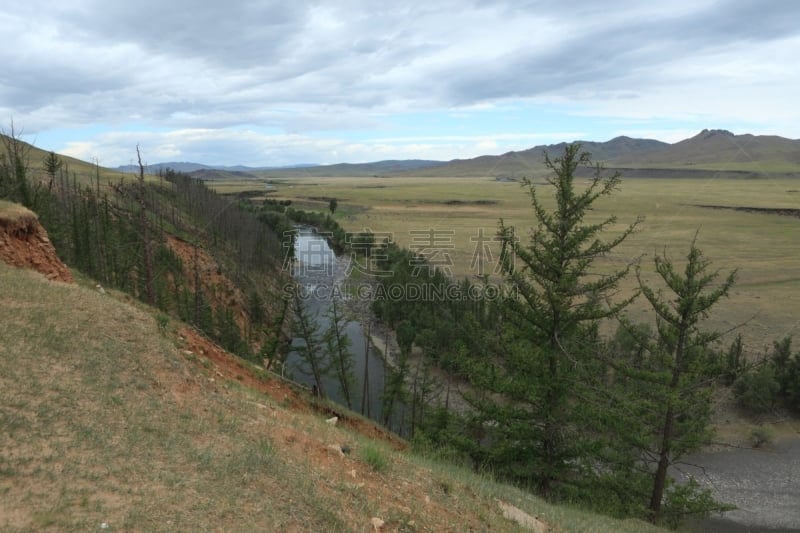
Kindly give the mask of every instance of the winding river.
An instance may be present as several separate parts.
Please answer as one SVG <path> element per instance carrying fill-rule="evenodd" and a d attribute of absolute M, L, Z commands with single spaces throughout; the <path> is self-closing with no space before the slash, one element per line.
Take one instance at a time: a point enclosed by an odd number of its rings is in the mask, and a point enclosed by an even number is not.
<path fill-rule="evenodd" d="M 321 334 L 327 330 L 330 324 L 327 314 L 332 305 L 332 298 L 338 298 L 337 311 L 347 316 L 347 297 L 340 289 L 345 278 L 349 259 L 337 257 L 324 237 L 311 228 L 299 227 L 295 243 L 295 261 L 293 274 L 302 298 L 304 308 L 313 318 Z M 381 353 L 375 348 L 366 333 L 370 317 L 349 317 L 345 330 L 350 342 L 350 351 L 353 356 L 353 367 L 354 381 L 351 393 L 352 410 L 382 423 L 382 396 L 386 372 L 386 365 Z M 297 351 L 291 350 L 287 356 L 285 363 L 290 376 L 296 381 L 310 387 L 314 386 L 314 379 Z M 347 405 L 336 376 L 332 374 L 323 377 L 323 387 L 328 398 L 343 405 Z M 292 345 L 296 347 L 302 340 L 295 338 Z M 401 427 L 391 427 L 397 432 Z M 402 405 L 395 410 L 402 412 Z"/>

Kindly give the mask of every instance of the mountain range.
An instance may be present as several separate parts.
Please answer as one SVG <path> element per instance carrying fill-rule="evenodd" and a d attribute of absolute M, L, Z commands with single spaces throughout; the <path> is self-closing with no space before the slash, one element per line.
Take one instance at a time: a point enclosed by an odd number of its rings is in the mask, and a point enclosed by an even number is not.
<path fill-rule="evenodd" d="M 736 135 L 728 131 L 705 129 L 695 136 L 672 144 L 652 139 L 642 139 L 620 136 L 605 142 L 580 141 L 584 150 L 591 153 L 593 161 L 603 163 L 606 168 L 619 170 L 627 176 L 658 177 L 697 176 L 710 173 L 720 177 L 757 177 L 765 175 L 800 175 L 800 141 L 774 136 L 744 134 Z M 533 176 L 545 173 L 544 153 L 557 158 L 567 143 L 536 146 L 526 150 L 447 161 L 413 160 L 391 160 L 357 164 L 342 163 L 331 165 L 297 165 L 289 167 L 229 167 L 202 165 L 191 163 L 162 163 L 148 167 L 149 172 L 168 167 L 185 172 L 190 172 L 206 179 L 222 179 L 230 177 L 289 177 L 312 176 L 318 177 L 353 176 L 431 176 L 516 178 L 523 176 Z M 126 167 L 118 167 L 123 171 L 131 171 Z"/>

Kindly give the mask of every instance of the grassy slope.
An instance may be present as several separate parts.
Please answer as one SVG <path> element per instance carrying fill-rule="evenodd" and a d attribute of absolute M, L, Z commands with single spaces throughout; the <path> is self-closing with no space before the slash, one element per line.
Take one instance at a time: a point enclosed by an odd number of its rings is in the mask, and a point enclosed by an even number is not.
<path fill-rule="evenodd" d="M 150 311 L 114 293 L 102 294 L 85 286 L 51 283 L 35 273 L 0 265 L 0 428 L 0 530 L 90 530 L 107 523 L 111 529 L 192 530 L 369 531 L 371 516 L 383 518 L 388 529 L 413 531 L 516 530 L 515 524 L 503 518 L 494 499 L 509 501 L 563 531 L 648 531 L 650 526 L 634 521 L 622 522 L 563 507 L 550 506 L 522 492 L 475 475 L 466 470 L 421 459 L 340 427 L 326 424 L 321 415 L 286 408 L 286 401 L 258 393 L 244 384 L 246 380 L 227 379 L 212 360 L 187 352 L 171 326 L 161 334 Z M 354 451 L 342 457 L 327 448 L 332 443 L 347 443 Z"/>
<path fill-rule="evenodd" d="M 101 185 L 111 182 L 116 183 L 122 180 L 129 182 L 135 179 L 136 175 L 123 173 L 118 170 L 111 169 L 100 166 L 99 169 L 96 165 L 68 156 L 57 154 L 62 163 L 62 171 L 66 172 L 70 182 L 74 179 L 82 185 L 93 184 L 99 172 Z M 50 151 L 45 150 L 22 141 L 28 169 L 28 178 L 34 182 L 42 180 L 46 183 L 49 179 L 44 169 L 43 161 Z M 135 146 L 131 151 L 131 157 L 134 161 L 136 157 Z M 155 176 L 146 174 L 146 180 L 157 180 Z M 146 154 L 142 154 L 143 160 L 146 160 Z"/>

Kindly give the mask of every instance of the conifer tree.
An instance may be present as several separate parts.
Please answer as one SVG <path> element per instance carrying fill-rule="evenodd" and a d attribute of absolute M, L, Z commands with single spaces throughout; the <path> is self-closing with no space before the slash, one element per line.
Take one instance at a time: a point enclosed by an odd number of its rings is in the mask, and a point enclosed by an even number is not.
<path fill-rule="evenodd" d="M 582 152 L 580 143 L 566 146 L 563 156 L 552 160 L 545 154 L 546 167 L 552 172 L 545 187 L 535 187 L 528 179 L 523 182 L 529 193 L 535 218 L 535 226 L 528 242 L 517 241 L 514 227 L 499 222 L 502 268 L 510 292 L 504 303 L 505 323 L 502 348 L 490 361 L 484 357 L 473 362 L 470 371 L 472 382 L 482 393 L 469 398 L 478 413 L 478 420 L 473 421 L 477 440 L 491 445 L 478 444 L 472 453 L 500 473 L 537 488 L 546 497 L 573 479 L 578 459 L 583 457 L 578 428 L 585 406 L 580 400 L 584 377 L 597 370 L 593 354 L 598 337 L 597 327 L 600 320 L 614 316 L 629 303 L 630 299 L 615 303 L 605 303 L 631 265 L 609 273 L 599 273 L 595 262 L 615 248 L 634 231 L 638 220 L 606 242 L 600 236 L 617 222 L 614 216 L 590 223 L 586 217 L 598 199 L 612 194 L 620 182 L 619 173 L 605 176 L 601 165 L 592 166 L 590 153 Z M 576 172 L 583 167 L 593 168 L 593 173 L 585 189 L 576 188 Z M 540 190 L 553 193 L 556 207 L 549 211 L 539 197 Z"/>
<path fill-rule="evenodd" d="M 348 408 L 353 409 L 351 392 L 355 378 L 353 372 L 353 355 L 350 349 L 352 343 L 345 330 L 347 320 L 337 305 L 337 301 L 335 297 L 331 301 L 331 306 L 327 314 L 329 325 L 324 337 L 331 364 L 339 383 L 342 395 Z"/>
<path fill-rule="evenodd" d="M 667 255 L 655 256 L 655 270 L 668 291 L 655 290 L 643 281 L 641 271 L 636 271 L 641 291 L 656 314 L 657 338 L 645 368 L 639 371 L 638 379 L 647 381 L 641 391 L 642 401 L 646 402 L 652 415 L 650 429 L 652 435 L 651 452 L 656 458 L 649 508 L 651 521 L 658 521 L 661 517 L 668 481 L 668 468 L 686 453 L 698 448 L 709 439 L 708 427 L 711 410 L 710 398 L 713 382 L 721 373 L 716 354 L 709 347 L 721 337 L 719 333 L 701 330 L 701 321 L 708 317 L 710 309 L 723 297 L 727 296 L 734 283 L 736 271 L 729 273 L 721 283 L 716 282 L 720 272 L 710 270 L 710 263 L 696 247 L 696 236 L 691 245 L 682 275 Z M 705 499 L 712 504 L 709 497 L 705 494 Z"/>
<path fill-rule="evenodd" d="M 294 336 L 301 341 L 295 348 L 299 354 L 307 370 L 312 375 L 316 392 L 322 399 L 326 397 L 323 381 L 323 377 L 328 373 L 330 366 L 326 356 L 326 352 L 323 347 L 319 332 L 319 328 L 314 317 L 305 309 L 299 295 L 295 295 L 293 300 L 294 322 Z"/>

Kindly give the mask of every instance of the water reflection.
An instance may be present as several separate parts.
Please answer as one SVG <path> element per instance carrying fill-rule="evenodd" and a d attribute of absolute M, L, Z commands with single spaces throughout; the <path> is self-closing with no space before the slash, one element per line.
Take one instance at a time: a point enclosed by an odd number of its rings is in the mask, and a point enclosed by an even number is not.
<path fill-rule="evenodd" d="M 341 297 L 336 309 L 341 313 L 345 313 L 347 295 L 332 289 L 343 281 L 349 259 L 337 257 L 324 237 L 311 228 L 298 228 L 295 243 L 295 262 L 293 266 L 293 275 L 298 285 L 297 292 L 301 297 L 303 309 L 311 316 L 321 336 L 331 325 L 329 315 L 332 304 L 331 297 Z M 344 330 L 350 341 L 349 349 L 353 356 L 353 368 L 354 380 L 350 395 L 353 410 L 378 421 L 382 421 L 381 395 L 383 391 L 386 371 L 384 360 L 370 344 L 367 336 L 360 320 L 369 321 L 364 317 L 348 317 Z M 314 378 L 301 356 L 296 350 L 291 350 L 286 359 L 286 365 L 291 377 L 295 380 L 310 387 L 314 386 Z M 323 388 L 328 398 L 343 405 L 347 405 L 339 381 L 333 372 L 322 378 Z M 295 337 L 292 347 L 302 346 L 303 340 Z M 399 405 L 394 411 L 403 410 Z"/>

